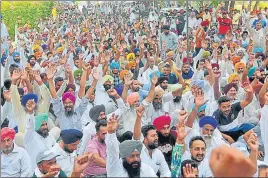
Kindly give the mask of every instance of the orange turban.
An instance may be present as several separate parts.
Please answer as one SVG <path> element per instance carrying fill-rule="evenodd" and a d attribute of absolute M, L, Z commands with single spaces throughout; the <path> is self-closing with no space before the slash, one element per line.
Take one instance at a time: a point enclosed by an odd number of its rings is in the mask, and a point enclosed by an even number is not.
<path fill-rule="evenodd" d="M 127 70 L 122 70 L 120 73 L 120 79 L 123 80 L 124 76 L 129 74 L 129 71 Z"/>
<path fill-rule="evenodd" d="M 127 101 L 129 105 L 133 105 L 135 102 L 140 100 L 139 93 L 138 92 L 133 92 L 135 93 L 131 93 L 129 96 L 128 94 Z"/>
<path fill-rule="evenodd" d="M 13 128 L 3 127 L 5 128 L 1 129 L 1 141 L 2 141 L 6 138 L 11 138 L 9 139 L 14 140 L 16 132 L 15 131 Z"/>
<path fill-rule="evenodd" d="M 233 66 L 234 65 L 239 62 L 240 62 L 241 58 L 240 56 L 236 56 L 232 57 Z"/>
<path fill-rule="evenodd" d="M 35 52 L 34 55 L 37 59 L 38 58 L 42 57 L 42 53 L 40 52 Z"/>
<path fill-rule="evenodd" d="M 235 71 L 238 71 L 239 68 L 244 68 L 245 70 L 246 66 L 244 62 L 239 62 L 235 64 Z"/>
<path fill-rule="evenodd" d="M 128 69 L 131 69 L 132 67 L 136 67 L 136 65 L 137 65 L 135 61 L 130 61 L 128 64 Z"/>
<path fill-rule="evenodd" d="M 228 78 L 228 83 L 230 83 L 236 78 L 238 78 L 240 81 L 240 78 L 238 74 L 231 74 Z"/>

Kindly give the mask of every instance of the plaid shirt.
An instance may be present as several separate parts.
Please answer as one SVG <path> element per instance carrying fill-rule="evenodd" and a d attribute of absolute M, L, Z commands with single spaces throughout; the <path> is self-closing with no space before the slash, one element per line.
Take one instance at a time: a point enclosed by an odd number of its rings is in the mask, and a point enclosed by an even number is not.
<path fill-rule="evenodd" d="M 114 86 L 116 86 L 120 84 L 120 76 L 118 75 L 113 75 L 114 81 Z"/>

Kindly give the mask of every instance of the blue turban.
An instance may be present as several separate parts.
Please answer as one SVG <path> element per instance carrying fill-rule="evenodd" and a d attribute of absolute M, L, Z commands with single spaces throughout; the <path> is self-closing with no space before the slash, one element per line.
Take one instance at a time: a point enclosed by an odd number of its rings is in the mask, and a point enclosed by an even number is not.
<path fill-rule="evenodd" d="M 198 113 L 206 109 L 207 104 L 203 104 L 204 105 L 200 106 L 199 110 L 198 108 Z M 193 104 L 193 110 L 195 108 L 195 104 Z"/>
<path fill-rule="evenodd" d="M 110 65 L 110 69 L 113 70 L 115 68 L 119 70 L 120 66 L 118 62 L 112 62 Z"/>
<path fill-rule="evenodd" d="M 3 66 L 5 59 L 7 59 L 7 57 L 4 53 L 1 58 L 1 63 Z"/>
<path fill-rule="evenodd" d="M 76 48 L 75 49 L 76 54 L 79 54 L 77 53 L 82 52 L 82 48 L 78 47 Z"/>
<path fill-rule="evenodd" d="M 254 48 L 253 53 L 263 53 L 263 49 L 261 48 Z"/>
<path fill-rule="evenodd" d="M 204 125 L 208 124 L 211 125 L 214 129 L 217 128 L 218 124 L 217 120 L 213 117 L 211 116 L 204 116 L 200 119 L 199 124 L 199 125 L 201 129 Z"/>
<path fill-rule="evenodd" d="M 156 71 L 152 73 L 149 75 L 149 77 L 151 80 L 154 74 L 159 78 L 160 76 L 160 72 L 158 71 Z"/>
<path fill-rule="evenodd" d="M 28 94 L 27 94 L 23 96 L 22 95 L 21 102 L 22 106 L 24 106 L 25 108 L 27 101 L 28 103 L 28 101 L 33 99 L 35 102 L 36 104 L 38 101 L 38 96 L 36 94 L 30 93 Z"/>
<path fill-rule="evenodd" d="M 133 51 L 136 56 L 137 52 L 140 52 L 140 49 L 139 48 L 135 48 Z"/>
<path fill-rule="evenodd" d="M 18 52 L 14 52 L 12 55 L 13 57 L 20 56 L 20 53 Z"/>
<path fill-rule="evenodd" d="M 255 72 L 257 69 L 257 68 L 258 67 L 255 66 L 251 67 L 248 71 L 248 77 L 252 77 Z"/>
<path fill-rule="evenodd" d="M 41 46 L 43 50 L 49 49 L 47 48 L 49 47 L 45 44 L 44 44 Z"/>
<path fill-rule="evenodd" d="M 67 130 L 62 130 L 60 134 L 60 136 L 62 140 L 64 143 L 65 144 L 71 144 L 76 142 L 77 141 L 82 139 L 83 135 L 84 134 L 80 131 L 75 129 L 69 129 Z"/>
<path fill-rule="evenodd" d="M 205 86 L 204 80 L 194 80 L 191 82 L 191 86 L 196 85 L 202 89 L 204 89 L 204 84 Z"/>

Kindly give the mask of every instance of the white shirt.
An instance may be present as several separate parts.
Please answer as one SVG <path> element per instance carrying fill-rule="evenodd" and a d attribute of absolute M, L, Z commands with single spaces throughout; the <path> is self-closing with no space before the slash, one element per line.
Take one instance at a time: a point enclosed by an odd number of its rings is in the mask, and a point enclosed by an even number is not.
<path fill-rule="evenodd" d="M 145 71 L 143 71 L 144 68 L 142 67 L 139 71 L 138 81 L 139 81 L 145 84 L 149 84 L 150 82 L 150 80 L 149 75 L 153 73 L 154 72 L 158 71 L 159 70 L 157 66 L 154 65 L 152 70 L 150 67 Z"/>
<path fill-rule="evenodd" d="M 111 134 L 107 134 L 105 140 L 105 141 L 107 148 L 106 147 L 107 152 L 106 167 L 107 173 L 107 177 L 129 177 L 127 172 L 124 168 L 122 163 L 122 159 L 119 158 L 119 147 L 117 138 L 115 133 Z M 144 161 L 142 159 L 140 173 L 140 177 L 157 177 L 153 169 L 148 165 L 142 162 Z"/>
<path fill-rule="evenodd" d="M 59 144 L 60 143 L 56 143 L 51 149 L 51 151 L 55 153 L 56 155 L 60 155 L 56 157 L 57 163 L 65 173 L 67 176 L 71 176 L 74 164 L 74 161 L 77 156 L 76 149 L 74 152 L 70 153 L 68 153 L 61 148 Z"/>
<path fill-rule="evenodd" d="M 12 151 L 12 152 L 7 155 L 5 154 L 1 151 L 1 177 L 32 177 L 33 173 L 31 169 L 31 162 L 30 158 L 28 154 L 24 148 L 18 147 L 14 142 L 14 147 Z"/>
<path fill-rule="evenodd" d="M 160 172 L 160 177 L 170 177 L 171 175 L 171 173 L 168 166 L 164 156 L 162 152 L 157 148 L 152 151 L 152 158 L 149 154 L 149 152 L 147 148 L 146 148 L 144 144 L 141 153 L 141 158 L 142 162 L 143 162 L 151 166 L 153 169 L 155 173 Z"/>
<path fill-rule="evenodd" d="M 35 118 L 33 114 L 32 115 L 28 115 L 27 113 L 26 130 L 26 131 L 24 135 L 24 146 L 28 153 L 31 159 L 32 169 L 33 172 L 37 166 L 36 160 L 36 156 L 42 151 L 44 151 L 53 147 L 56 143 L 55 138 L 51 135 L 49 134 L 45 139 L 34 130 L 34 126 Z"/>
<path fill-rule="evenodd" d="M 96 124 L 93 120 L 89 119 L 91 120 L 88 125 L 86 125 L 83 129 L 83 136 L 80 143 L 79 148 L 78 154 L 81 155 L 86 151 L 88 144 L 88 143 L 96 134 L 96 130 L 95 126 Z"/>
<path fill-rule="evenodd" d="M 268 106 L 267 104 L 262 108 L 261 109 L 261 117 L 260 122 L 261 136 L 263 141 L 264 147 L 264 152 L 266 153 L 264 159 L 264 161 L 267 165 L 268 163 L 268 114 L 267 116 L 268 110 Z"/>

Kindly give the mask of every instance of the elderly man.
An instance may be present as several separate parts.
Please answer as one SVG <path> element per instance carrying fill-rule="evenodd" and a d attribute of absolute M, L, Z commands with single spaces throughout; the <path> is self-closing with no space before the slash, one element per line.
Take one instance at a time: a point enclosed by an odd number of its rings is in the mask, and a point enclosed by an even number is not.
<path fill-rule="evenodd" d="M 164 45 L 166 49 L 175 50 L 178 44 L 177 35 L 175 33 L 171 32 L 170 31 L 170 27 L 169 25 L 165 25 L 161 28 L 163 29 L 163 32 L 160 36 L 160 46 L 163 51 L 163 47 Z"/>
<path fill-rule="evenodd" d="M 108 121 L 108 126 L 107 131 L 108 133 L 105 139 L 105 141 L 107 148 L 107 159 L 106 163 L 107 177 L 157 177 L 154 171 L 150 166 L 146 164 L 141 161 L 141 156 L 142 144 L 140 141 L 128 140 L 122 142 L 119 146 L 118 141 L 116 135 L 116 131 L 118 127 L 118 122 L 117 118 L 113 117 Z"/>
<path fill-rule="evenodd" d="M 31 165 L 31 161 L 29 156 L 27 152 L 24 148 L 19 147 L 14 143 L 15 131 L 16 130 L 6 127 L 2 129 L 1 130 L 1 176 L 4 177 L 30 177 L 32 174 Z"/>
<path fill-rule="evenodd" d="M 53 152 L 55 153 L 53 154 L 60 155 L 56 157 L 57 163 L 59 165 L 66 175 L 71 176 L 74 164 L 74 161 L 77 156 L 77 147 L 81 140 L 83 136 L 83 134 L 81 131 L 74 129 L 69 129 L 67 130 L 62 130 L 60 134 L 61 141 L 54 145 L 51 149 L 52 153 Z"/>
<path fill-rule="evenodd" d="M 156 174 L 160 173 L 160 177 L 170 177 L 171 175 L 168 165 L 162 152 L 158 149 L 157 150 L 158 144 L 158 136 L 155 127 L 152 125 L 146 125 L 141 127 L 141 124 L 142 116 L 145 110 L 143 106 L 140 106 L 136 111 L 137 116 L 135 124 L 134 132 L 133 137 L 135 140 L 143 140 L 143 145 L 142 151 L 141 154 L 141 158 L 144 162 L 152 167 Z M 143 139 L 141 137 L 142 134 L 143 138 Z"/>
<path fill-rule="evenodd" d="M 35 178 L 38 177 L 54 177 L 67 178 L 67 175 L 62 171 L 60 166 L 55 162 L 57 162 L 56 157 L 59 155 L 57 155 L 53 152 L 50 150 L 45 150 L 43 151 L 38 153 L 38 154 L 35 161 L 37 165 L 37 168 L 35 169 L 33 177 Z M 72 173 L 70 177 L 80 177 L 83 175 L 82 173 L 87 166 L 89 165 L 91 157 L 92 156 L 88 154 L 86 155 L 80 156 L 76 158 L 75 157 Z"/>
<path fill-rule="evenodd" d="M 158 139 L 158 149 L 161 150 L 161 151 L 165 157 L 165 159 L 167 163 L 169 166 L 170 168 L 171 164 L 172 153 L 173 147 L 174 147 L 176 142 L 176 138 L 171 134 L 171 130 L 170 126 L 171 120 L 170 116 L 166 115 L 156 118 L 153 122 L 153 126 L 154 125 L 157 131 Z"/>
<path fill-rule="evenodd" d="M 48 120 L 48 116 L 46 113 L 40 114 L 35 117 L 34 118 L 33 111 L 35 107 L 35 102 L 31 100 L 27 102 L 27 107 L 28 111 L 31 115 L 28 116 L 26 126 L 26 131 L 24 137 L 24 145 L 31 159 L 32 167 L 33 172 L 36 167 L 36 162 L 35 162 L 37 154 L 41 151 L 52 148 L 56 143 L 56 141 L 54 137 L 48 132 L 48 126 L 47 124 Z"/>

